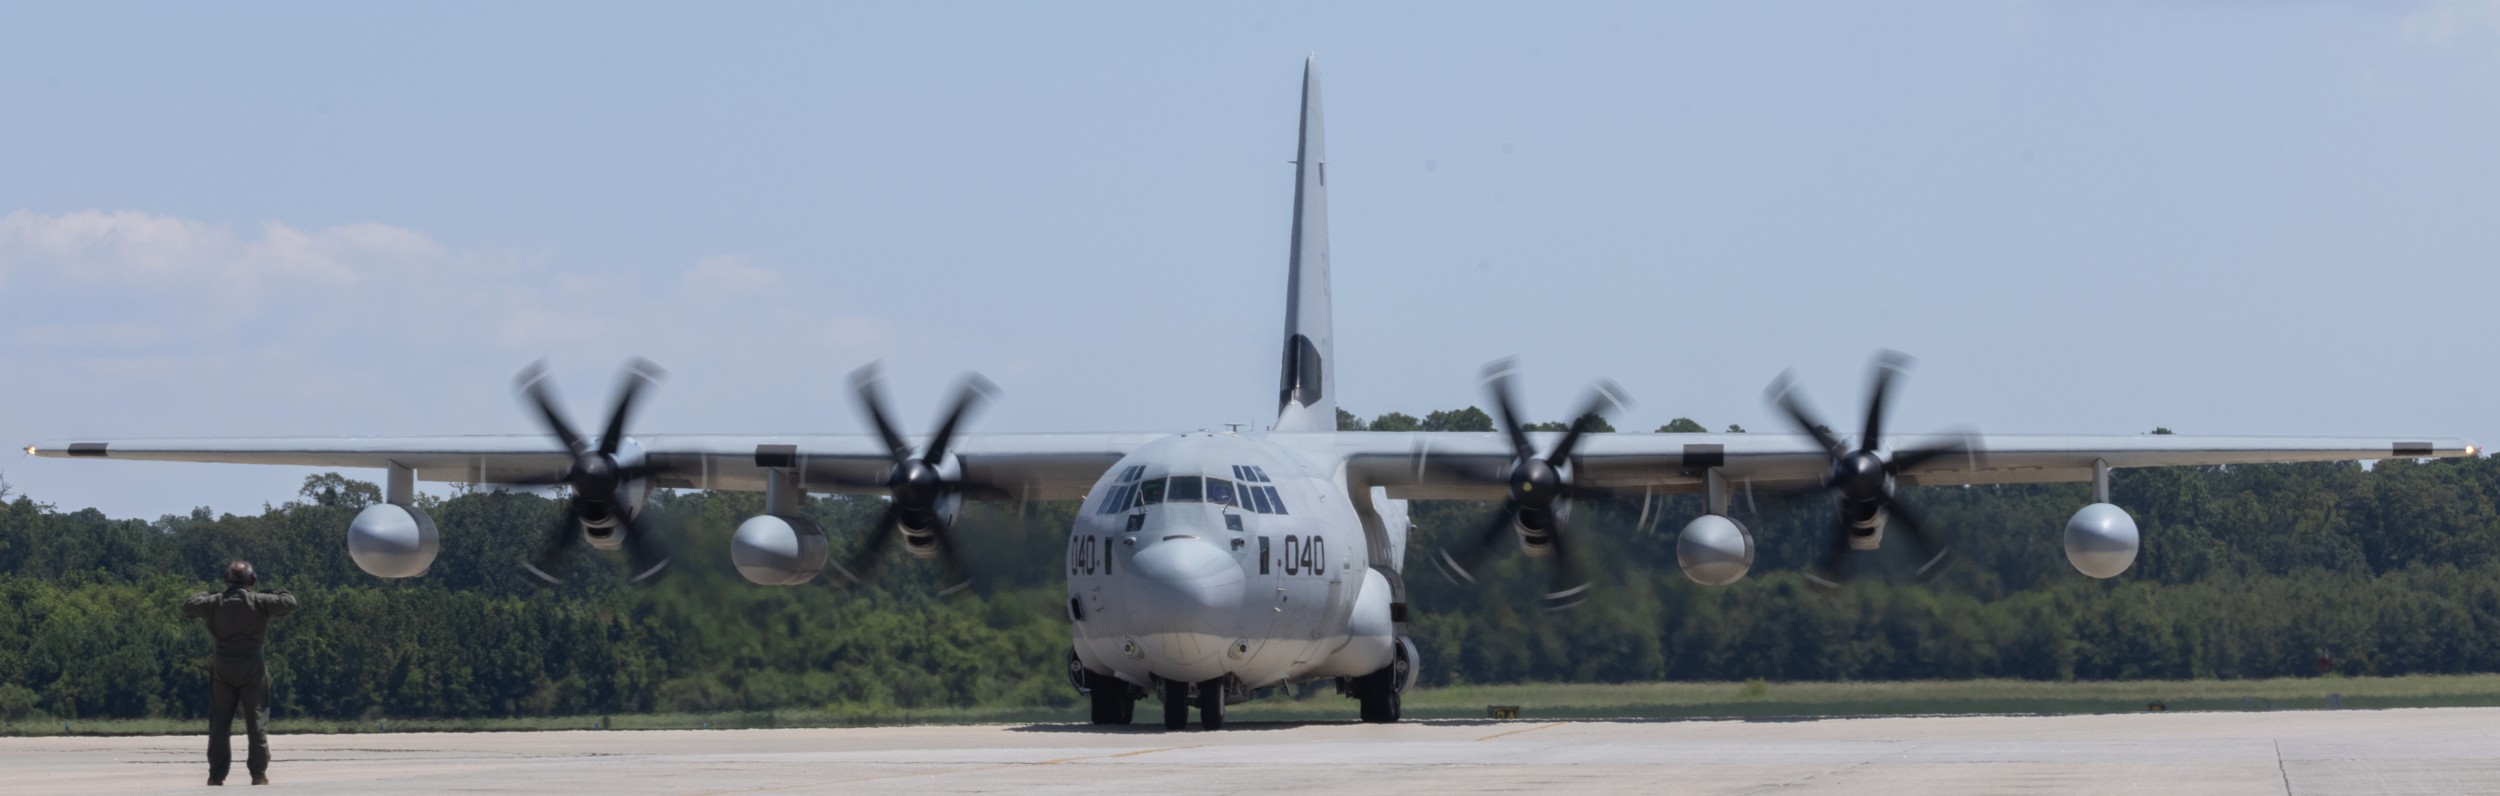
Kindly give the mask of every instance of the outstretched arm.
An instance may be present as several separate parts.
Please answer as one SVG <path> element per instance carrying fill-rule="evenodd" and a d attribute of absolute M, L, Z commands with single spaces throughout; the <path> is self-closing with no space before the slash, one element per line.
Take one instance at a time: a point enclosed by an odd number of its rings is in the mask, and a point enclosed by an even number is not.
<path fill-rule="evenodd" d="M 255 600 L 261 604 L 266 615 L 271 618 L 280 617 L 290 614 L 298 608 L 298 602 L 290 593 L 283 591 L 261 592 Z"/>
<path fill-rule="evenodd" d="M 182 616 L 189 619 L 205 619 L 211 616 L 219 596 L 216 592 L 201 592 L 185 599 L 180 608 Z"/>

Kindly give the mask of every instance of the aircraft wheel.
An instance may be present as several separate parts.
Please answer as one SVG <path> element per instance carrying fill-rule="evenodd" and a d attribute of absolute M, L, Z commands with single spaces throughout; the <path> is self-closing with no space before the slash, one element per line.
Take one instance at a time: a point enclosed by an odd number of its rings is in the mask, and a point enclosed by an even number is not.
<path fill-rule="evenodd" d="M 1361 721 L 1368 723 L 1392 723 L 1401 719 L 1402 709 L 1401 700 L 1393 685 L 1392 670 L 1385 668 L 1378 672 L 1356 678 L 1353 689 L 1361 705 Z"/>
<path fill-rule="evenodd" d="M 1135 700 L 1131 697 L 1129 684 L 1115 676 L 1096 674 L 1089 671 L 1085 675 L 1091 697 L 1092 723 L 1100 725 L 1126 725 L 1132 723 Z"/>
<path fill-rule="evenodd" d="M 1199 708 L 1202 725 L 1205 730 L 1222 730 L 1224 723 L 1226 706 L 1224 688 L 1221 680 L 1213 680 L 1199 685 Z"/>
<path fill-rule="evenodd" d="M 1164 682 L 1163 704 L 1165 729 L 1173 731 L 1183 730 L 1187 727 L 1190 704 L 1189 694 L 1190 684 L 1184 681 L 1168 681 Z"/>

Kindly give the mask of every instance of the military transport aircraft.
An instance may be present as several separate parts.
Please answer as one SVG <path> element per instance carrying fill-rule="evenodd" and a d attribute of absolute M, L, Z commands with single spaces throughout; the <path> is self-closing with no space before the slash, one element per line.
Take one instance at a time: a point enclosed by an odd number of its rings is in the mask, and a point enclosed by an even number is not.
<path fill-rule="evenodd" d="M 741 575 L 758 585 L 804 585 L 829 568 L 859 575 L 894 544 L 961 574 L 953 529 L 965 499 L 1083 500 L 1066 545 L 1071 681 L 1091 698 L 1094 723 L 1129 724 L 1138 699 L 1159 695 L 1167 728 L 1183 728 L 1194 705 L 1207 729 L 1221 727 L 1225 708 L 1264 688 L 1333 679 L 1369 722 L 1393 722 L 1421 662 L 1406 635 L 1407 499 L 1503 500 L 1502 512 L 1463 546 L 1432 557 L 1451 576 L 1465 582 L 1511 538 L 1551 567 L 1550 606 L 1578 603 L 1590 588 L 1569 557 L 1573 505 L 1634 494 L 1702 493 L 1707 512 L 1684 525 L 1676 541 L 1679 564 L 1694 581 L 1723 586 L 1744 577 L 1755 559 L 1752 535 L 1728 510 L 1732 488 L 1831 492 L 1843 518 L 1814 577 L 1837 585 L 1855 551 L 1874 550 L 1897 524 L 1933 568 L 1947 548 L 1895 493 L 1904 486 L 2092 481 L 2095 497 L 2065 527 L 2066 555 L 2084 576 L 2111 578 L 2131 566 L 2140 544 L 2134 520 L 2109 502 L 2109 472 L 2134 467 L 2471 456 L 2477 449 L 2458 439 L 2302 437 L 1887 435 L 1884 401 L 1904 359 L 1880 357 L 1862 431 L 1850 438 L 1827 430 L 1782 379 L 1767 396 L 1803 434 L 1589 434 L 1589 420 L 1622 404 L 1620 391 L 1602 384 L 1568 431 L 1524 433 L 1505 364 L 1489 369 L 1486 383 L 1500 433 L 1337 433 L 1320 81 L 1314 63 L 1305 63 L 1278 415 L 1268 432 L 964 434 L 962 425 L 992 389 L 976 377 L 966 382 L 933 435 L 909 438 L 889 420 L 872 367 L 853 376 L 875 434 L 627 435 L 626 421 L 652 370 L 631 366 L 604 429 L 585 436 L 557 410 L 536 367 L 522 374 L 521 389 L 561 445 L 521 436 L 178 439 L 48 442 L 28 447 L 33 456 L 385 469 L 387 502 L 365 509 L 346 530 L 350 555 L 368 574 L 397 579 L 425 573 L 437 553 L 437 528 L 412 500 L 415 480 L 570 487 L 570 509 L 531 573 L 552 582 L 572 545 L 628 550 L 637 581 L 660 573 L 669 556 L 639 510 L 652 487 L 765 491 L 767 510 L 736 529 L 731 555 Z M 854 553 L 834 562 L 824 532 L 799 516 L 799 500 L 809 492 L 888 495 L 887 512 Z"/>

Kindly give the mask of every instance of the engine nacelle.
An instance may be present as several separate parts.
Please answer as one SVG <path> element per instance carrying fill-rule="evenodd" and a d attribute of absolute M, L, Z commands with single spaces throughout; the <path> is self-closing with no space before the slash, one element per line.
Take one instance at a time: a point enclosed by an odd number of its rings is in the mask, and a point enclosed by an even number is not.
<path fill-rule="evenodd" d="M 1676 548 L 1679 565 L 1689 578 L 1704 585 L 1723 586 L 1743 579 L 1754 561 L 1756 548 L 1750 533 L 1739 523 L 1731 518 L 1719 515 L 1706 514 L 1689 522 L 1678 534 Z"/>
<path fill-rule="evenodd" d="M 731 560 L 743 578 L 760 585 L 798 585 L 807 583 L 823 570 L 830 558 L 827 538 L 818 527 L 806 519 L 766 514 L 753 517 L 741 523 L 731 539 Z"/>
<path fill-rule="evenodd" d="M 2070 518 L 2064 530 L 2064 548 L 2071 565 L 2079 572 L 2090 577 L 2102 579 L 2114 577 L 2126 571 L 2137 557 L 2140 547 L 2140 537 L 2137 525 L 2125 510 L 2109 503 L 2095 503 L 2086 506 Z"/>
<path fill-rule="evenodd" d="M 898 522 L 898 530 L 903 534 L 904 548 L 910 555 L 923 560 L 932 560 L 938 556 L 937 535 L 940 530 L 954 528 L 960 516 L 964 500 L 960 493 L 951 493 L 939 497 L 931 507 L 935 523 L 928 526 L 916 526 L 906 518 Z"/>
<path fill-rule="evenodd" d="M 582 526 L 583 540 L 595 549 L 610 551 L 622 549 L 626 534 L 630 532 L 629 523 L 619 519 L 594 524 L 586 520 Z"/>
<path fill-rule="evenodd" d="M 408 578 L 426 573 L 439 552 L 439 536 L 436 524 L 423 512 L 413 507 L 389 503 L 368 506 L 352 520 L 347 533 L 348 552 L 355 564 L 366 573 L 383 578 Z"/>
<path fill-rule="evenodd" d="M 1524 555 L 1531 558 L 1544 558 L 1553 555 L 1553 538 L 1550 525 L 1545 528 L 1532 527 L 1530 517 L 1523 512 L 1513 515 L 1512 527 Z M 1538 522 L 1562 523 L 1567 524 L 1573 506 L 1568 500 L 1556 502 L 1550 512 L 1550 519 L 1539 519 Z"/>

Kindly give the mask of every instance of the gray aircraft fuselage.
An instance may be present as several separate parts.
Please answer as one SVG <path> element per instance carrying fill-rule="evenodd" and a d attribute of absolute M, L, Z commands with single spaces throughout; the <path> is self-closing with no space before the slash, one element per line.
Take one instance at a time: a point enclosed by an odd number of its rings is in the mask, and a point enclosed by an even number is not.
<path fill-rule="evenodd" d="M 1238 701 L 1253 689 L 1323 678 L 1367 675 L 1391 664 L 1396 648 L 1391 561 L 1374 562 L 1357 505 L 1339 481 L 1333 457 L 1295 450 L 1290 433 L 1259 437 L 1227 432 L 1195 432 L 1168 437 L 1140 448 L 1103 475 L 1085 501 L 1067 542 L 1068 585 L 1076 655 L 1088 667 L 1149 688 L 1161 681 L 1226 682 L 1228 701 Z M 1403 538 L 1403 511 L 1390 518 Z"/>

